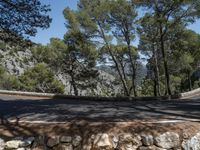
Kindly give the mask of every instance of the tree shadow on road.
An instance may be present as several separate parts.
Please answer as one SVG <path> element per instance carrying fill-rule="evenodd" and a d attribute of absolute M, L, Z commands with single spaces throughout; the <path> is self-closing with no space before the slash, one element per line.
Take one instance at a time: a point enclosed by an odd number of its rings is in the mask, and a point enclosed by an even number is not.
<path fill-rule="evenodd" d="M 181 101 L 177 100 L 169 101 L 129 101 L 124 102 L 116 101 L 111 102 L 105 101 L 72 100 L 68 99 L 41 99 L 33 100 L 29 99 L 7 100 L 0 100 L 0 108 L 1 126 L 0 130 L 4 130 L 9 133 L 3 135 L 0 131 L 0 137 L 6 137 L 23 135 L 28 136 L 28 135 L 47 134 L 44 132 L 50 133 L 52 129 L 57 133 L 77 132 L 84 135 L 87 130 L 84 128 L 88 128 L 88 131 L 95 133 L 105 131 L 111 131 L 117 128 L 119 122 L 132 122 L 140 120 L 147 121 L 154 121 L 163 119 L 174 120 L 190 121 L 194 118 L 198 124 L 200 121 L 200 100 L 187 100 Z M 134 131 L 135 132 L 147 131 L 156 129 L 160 131 L 164 131 L 165 125 L 162 126 L 148 125 L 147 124 L 143 125 L 140 123 Z M 32 121 L 37 121 L 37 120 L 50 122 L 54 121 L 62 122 L 66 122 L 66 125 L 59 124 L 55 124 L 50 126 L 47 124 L 39 125 L 41 124 L 30 125 Z M 102 122 L 94 128 L 91 128 L 91 124 L 88 124 L 88 122 L 93 123 Z M 24 120 L 29 120 L 28 126 L 19 122 Z M 123 129 L 130 132 L 133 128 L 126 126 L 128 127 Z M 15 123 L 10 123 L 8 119 L 16 120 Z M 77 124 L 77 122 L 81 122 L 82 119 L 86 123 Z"/>

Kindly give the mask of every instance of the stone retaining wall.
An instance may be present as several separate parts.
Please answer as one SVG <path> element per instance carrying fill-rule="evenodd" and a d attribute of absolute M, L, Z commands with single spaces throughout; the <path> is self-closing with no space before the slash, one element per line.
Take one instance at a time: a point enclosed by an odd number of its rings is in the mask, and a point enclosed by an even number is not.
<path fill-rule="evenodd" d="M 91 136 L 85 139 L 79 135 L 75 135 L 73 136 L 69 135 L 63 136 L 57 136 L 47 137 L 43 136 L 31 137 L 18 137 L 13 139 L 7 140 L 0 138 L 0 150 L 11 150 L 9 149 L 16 150 L 200 150 L 200 132 L 195 135 L 189 138 L 188 135 L 184 134 L 180 136 L 180 135 L 174 132 L 166 132 L 155 136 L 148 134 L 140 134 L 142 135 L 137 134 L 123 133 L 118 135 L 103 133 L 99 133 L 95 135 L 91 135 Z"/>

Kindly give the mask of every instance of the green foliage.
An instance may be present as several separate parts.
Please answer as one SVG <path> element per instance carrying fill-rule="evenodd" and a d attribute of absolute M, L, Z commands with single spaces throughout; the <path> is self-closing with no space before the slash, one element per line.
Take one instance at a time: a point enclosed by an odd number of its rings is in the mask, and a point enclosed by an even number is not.
<path fill-rule="evenodd" d="M 21 84 L 21 89 L 26 91 L 37 92 L 55 93 L 64 93 L 64 85 L 62 85 L 62 83 L 55 79 L 53 72 L 49 69 L 47 65 L 43 64 L 37 64 L 35 67 L 27 69 L 20 77 L 19 75 L 19 80 Z"/>
<path fill-rule="evenodd" d="M 0 83 L 0 87 L 1 89 L 10 90 L 18 90 L 20 87 L 20 82 L 19 82 L 17 77 L 13 75 L 10 75 L 6 72 L 4 67 L 0 66 L 0 80 L 1 78 Z"/>
<path fill-rule="evenodd" d="M 46 14 L 50 11 L 50 9 L 48 5 L 42 5 L 40 1 L 38 0 L 30 0 L 16 1 L 12 0 L 6 1 L 8 0 L 2 0 L 4 1 L 0 1 L 1 11 L 0 20 L 0 40 L 2 40 L 8 42 L 12 41 L 17 42 L 20 44 L 18 40 L 23 37 L 29 36 L 33 36 L 37 33 L 37 28 L 48 28 L 51 21 L 50 17 Z"/>
<path fill-rule="evenodd" d="M 144 79 L 142 83 L 142 85 L 140 91 L 140 96 L 153 96 L 154 94 L 154 85 L 152 84 L 154 84 L 152 80 L 148 79 Z"/>
<path fill-rule="evenodd" d="M 194 89 L 199 88 L 200 88 L 200 79 L 194 82 L 194 87 L 193 85 Z"/>

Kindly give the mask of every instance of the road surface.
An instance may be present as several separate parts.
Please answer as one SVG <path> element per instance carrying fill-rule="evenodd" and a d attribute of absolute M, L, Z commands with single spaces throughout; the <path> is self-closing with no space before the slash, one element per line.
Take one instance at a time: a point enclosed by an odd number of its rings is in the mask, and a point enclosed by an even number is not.
<path fill-rule="evenodd" d="M 56 122 L 66 122 L 74 120 L 102 121 L 114 121 L 112 122 L 125 121 L 141 120 L 150 121 L 172 120 L 188 121 L 200 121 L 200 97 L 195 97 L 191 99 L 185 100 L 159 101 L 149 101 L 115 102 L 78 100 L 56 99 L 36 99 L 28 97 L 9 96 L 5 95 L 0 95 L 0 118 L 3 120 L 31 121 Z"/>

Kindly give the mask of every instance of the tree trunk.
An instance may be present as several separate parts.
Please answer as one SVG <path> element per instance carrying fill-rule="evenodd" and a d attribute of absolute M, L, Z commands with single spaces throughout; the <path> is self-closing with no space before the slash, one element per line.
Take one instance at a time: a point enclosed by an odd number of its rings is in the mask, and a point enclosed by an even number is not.
<path fill-rule="evenodd" d="M 154 96 L 157 97 L 158 96 L 157 89 L 157 83 L 155 78 L 154 81 Z"/>
<path fill-rule="evenodd" d="M 136 73 L 136 63 L 135 63 L 133 58 L 132 55 L 131 51 L 130 40 L 127 40 L 128 49 L 129 53 L 130 60 L 132 71 L 132 86 L 135 98 L 136 96 L 137 98 L 136 84 L 135 85 Z"/>
<path fill-rule="evenodd" d="M 165 78 L 166 92 L 165 94 L 168 95 L 172 95 L 170 85 L 170 77 L 169 72 L 167 59 L 165 51 L 164 43 L 163 30 L 162 32 L 163 28 L 162 30 L 162 25 L 160 25 L 160 37 L 161 51 L 163 59 L 164 66 Z"/>
<path fill-rule="evenodd" d="M 190 72 L 188 72 L 188 76 L 189 88 L 190 92 L 192 89 L 192 85 Z"/>
<path fill-rule="evenodd" d="M 73 87 L 75 97 L 76 96 L 78 96 L 78 91 L 75 81 L 73 74 L 71 74 L 71 84 Z"/>
<path fill-rule="evenodd" d="M 154 64 L 155 62 L 154 67 L 154 72 L 155 78 L 156 90 L 156 94 L 157 92 L 156 96 L 160 96 L 161 95 L 160 88 L 160 84 L 159 73 L 158 62 L 157 58 L 158 56 L 156 51 L 153 45 L 153 54 Z"/>

